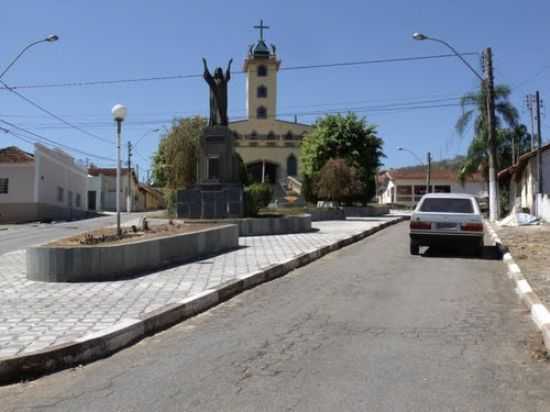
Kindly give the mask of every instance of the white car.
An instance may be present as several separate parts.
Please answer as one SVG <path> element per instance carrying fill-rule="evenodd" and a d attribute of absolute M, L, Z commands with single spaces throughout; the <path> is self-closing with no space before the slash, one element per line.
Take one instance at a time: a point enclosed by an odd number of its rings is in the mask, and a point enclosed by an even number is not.
<path fill-rule="evenodd" d="M 418 255 L 420 246 L 436 247 L 441 246 L 449 246 L 466 248 L 481 256 L 483 249 L 484 227 L 481 213 L 476 198 L 470 194 L 448 193 L 424 194 L 411 216 L 410 225 L 410 254 Z"/>

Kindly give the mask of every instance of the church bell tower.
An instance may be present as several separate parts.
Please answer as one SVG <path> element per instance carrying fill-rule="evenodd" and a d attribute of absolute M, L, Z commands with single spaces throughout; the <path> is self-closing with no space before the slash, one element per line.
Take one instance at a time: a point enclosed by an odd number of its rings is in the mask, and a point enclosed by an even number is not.
<path fill-rule="evenodd" d="M 269 48 L 264 41 L 264 29 L 270 28 L 264 24 L 262 19 L 259 25 L 253 27 L 260 30 L 260 38 L 258 42 L 250 46 L 247 58 L 244 63 L 244 70 L 247 76 L 246 84 L 247 90 L 247 99 L 246 103 L 248 119 L 252 119 L 263 120 L 276 118 L 277 86 L 277 74 L 280 64 L 280 60 L 277 60 L 276 47 L 272 44 Z"/>

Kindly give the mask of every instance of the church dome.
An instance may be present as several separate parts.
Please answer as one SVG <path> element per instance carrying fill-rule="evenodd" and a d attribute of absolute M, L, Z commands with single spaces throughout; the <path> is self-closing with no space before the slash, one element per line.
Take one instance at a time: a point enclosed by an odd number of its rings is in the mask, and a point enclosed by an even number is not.
<path fill-rule="evenodd" d="M 254 57 L 269 57 L 271 53 L 268 47 L 263 40 L 260 40 L 253 49 L 252 53 Z"/>

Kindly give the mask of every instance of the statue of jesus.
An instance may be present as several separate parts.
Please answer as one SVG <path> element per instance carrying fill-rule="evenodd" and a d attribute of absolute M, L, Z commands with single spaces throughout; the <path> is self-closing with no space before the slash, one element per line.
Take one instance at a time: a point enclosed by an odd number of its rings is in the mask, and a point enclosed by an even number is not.
<path fill-rule="evenodd" d="M 212 77 L 208 69 L 206 60 L 203 57 L 204 73 L 203 77 L 210 87 L 210 111 L 209 126 L 219 126 L 217 125 L 227 126 L 228 124 L 227 108 L 228 104 L 228 97 L 227 85 L 230 79 L 230 71 L 232 60 L 231 58 L 226 69 L 225 77 L 221 67 L 216 68 Z"/>

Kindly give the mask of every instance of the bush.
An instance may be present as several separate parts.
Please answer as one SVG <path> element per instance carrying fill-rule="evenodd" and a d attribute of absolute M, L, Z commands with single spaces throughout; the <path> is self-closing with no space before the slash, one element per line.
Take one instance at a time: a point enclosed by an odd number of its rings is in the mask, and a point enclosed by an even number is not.
<path fill-rule="evenodd" d="M 306 202 L 315 204 L 318 200 L 316 189 L 316 179 L 315 177 L 307 175 L 303 177 L 302 188 L 302 194 Z"/>
<path fill-rule="evenodd" d="M 259 208 L 258 207 L 256 201 L 256 199 L 248 189 L 245 189 L 243 196 L 244 204 L 244 211 L 245 217 L 253 217 L 257 216 Z"/>
<path fill-rule="evenodd" d="M 272 189 L 270 185 L 266 183 L 254 183 L 247 188 L 251 194 L 255 199 L 258 208 L 263 208 L 267 207 L 272 200 L 273 194 Z"/>
<path fill-rule="evenodd" d="M 349 167 L 343 159 L 330 159 L 325 163 L 320 172 L 317 184 L 317 194 L 320 199 L 324 200 L 342 202 L 349 204 L 353 202 L 355 196 L 364 191 L 356 169 L 353 167 Z"/>

